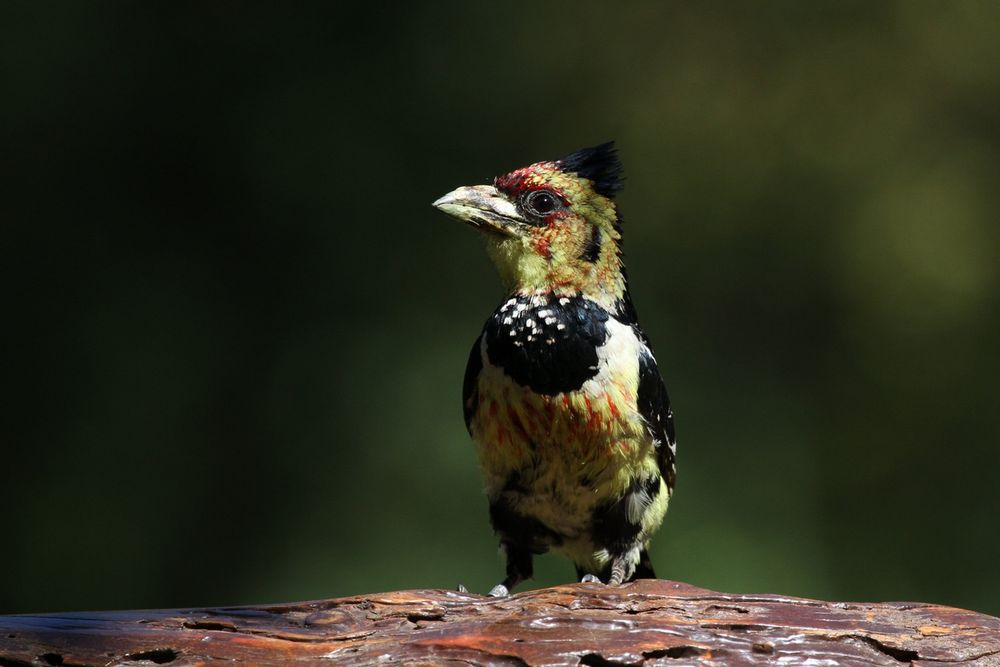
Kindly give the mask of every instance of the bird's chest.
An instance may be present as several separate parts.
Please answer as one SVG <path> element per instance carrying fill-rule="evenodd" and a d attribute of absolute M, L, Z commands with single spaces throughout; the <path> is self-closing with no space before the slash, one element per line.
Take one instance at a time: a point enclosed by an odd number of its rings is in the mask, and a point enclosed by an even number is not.
<path fill-rule="evenodd" d="M 599 372 L 598 350 L 607 343 L 609 314 L 605 309 L 584 297 L 527 296 L 509 299 L 497 309 L 486 323 L 483 333 L 485 363 L 499 369 L 517 385 L 539 395 L 550 396 L 578 390 Z"/>
<path fill-rule="evenodd" d="M 481 347 L 483 366 L 478 381 L 472 428 L 489 488 L 491 476 L 498 485 L 511 470 L 532 469 L 542 476 L 586 477 L 615 469 L 640 452 L 646 433 L 636 407 L 638 372 L 638 352 L 640 344 L 631 328 L 618 322 L 598 305 L 580 297 L 534 297 L 512 299 L 501 306 L 485 325 Z"/>

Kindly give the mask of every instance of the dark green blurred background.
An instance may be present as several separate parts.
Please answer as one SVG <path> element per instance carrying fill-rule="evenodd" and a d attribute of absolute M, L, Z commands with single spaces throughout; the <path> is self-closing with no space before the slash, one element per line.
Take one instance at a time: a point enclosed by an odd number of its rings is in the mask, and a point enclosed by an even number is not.
<path fill-rule="evenodd" d="M 1000 4 L 989 2 L 576 3 L 290 4 L 5 2 L 0 10 L 4 300 L 1 612 L 251 603 L 421 587 L 488 589 L 501 574 L 474 457 L 461 417 L 460 386 L 469 345 L 503 293 L 475 233 L 431 208 L 430 202 L 458 185 L 483 182 L 508 169 L 615 137 L 629 176 L 622 196 L 634 297 L 674 399 L 680 444 L 678 491 L 653 552 L 659 574 L 717 589 L 845 599 L 920 599 L 1000 613 L 1000 261 Z M 571 565 L 546 556 L 535 585 L 568 581 Z"/>

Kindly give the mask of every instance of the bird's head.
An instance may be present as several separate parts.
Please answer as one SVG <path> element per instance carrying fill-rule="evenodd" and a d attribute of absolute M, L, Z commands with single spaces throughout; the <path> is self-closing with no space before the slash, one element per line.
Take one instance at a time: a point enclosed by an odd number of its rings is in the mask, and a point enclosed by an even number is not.
<path fill-rule="evenodd" d="M 614 196 L 622 188 L 622 170 L 612 141 L 595 147 L 580 150 L 560 160 L 538 162 L 495 178 L 493 184 L 460 187 L 434 202 L 434 206 L 478 229 L 486 240 L 488 250 L 503 279 L 514 292 L 526 294 L 552 292 L 559 294 L 582 294 L 609 306 L 623 297 L 626 287 L 620 252 L 621 232 Z"/>

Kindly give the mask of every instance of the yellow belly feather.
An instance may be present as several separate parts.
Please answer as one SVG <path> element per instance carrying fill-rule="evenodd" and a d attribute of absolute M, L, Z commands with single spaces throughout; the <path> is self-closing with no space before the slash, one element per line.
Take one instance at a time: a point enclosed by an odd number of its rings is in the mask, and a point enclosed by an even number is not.
<path fill-rule="evenodd" d="M 618 367 L 584 384 L 579 390 L 546 397 L 516 384 L 499 369 L 486 363 L 477 382 L 479 402 L 471 424 L 488 496 L 499 494 L 516 472 L 518 484 L 525 490 L 514 509 L 527 516 L 535 517 L 568 539 L 560 549 L 577 562 L 601 565 L 606 556 L 595 552 L 588 533 L 593 509 L 622 496 L 635 478 L 659 475 L 654 444 L 636 407 L 638 368 Z M 658 527 L 667 508 L 668 492 L 665 484 L 661 484 L 661 492 L 642 518 L 643 533 L 649 535 Z"/>

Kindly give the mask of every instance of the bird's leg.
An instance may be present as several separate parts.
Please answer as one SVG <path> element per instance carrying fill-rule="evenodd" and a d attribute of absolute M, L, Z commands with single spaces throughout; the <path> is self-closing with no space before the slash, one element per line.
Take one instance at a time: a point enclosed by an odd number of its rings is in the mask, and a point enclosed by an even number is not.
<path fill-rule="evenodd" d="M 491 589 L 488 595 L 492 597 L 507 597 L 514 587 L 523 581 L 532 577 L 533 573 L 533 558 L 530 551 L 507 543 L 502 543 L 501 548 L 504 554 L 506 562 L 506 575 L 503 581 Z"/>
<path fill-rule="evenodd" d="M 622 584 L 625 578 L 626 574 L 625 555 L 618 555 L 612 560 L 609 579 L 607 583 L 610 586 L 618 586 Z"/>

